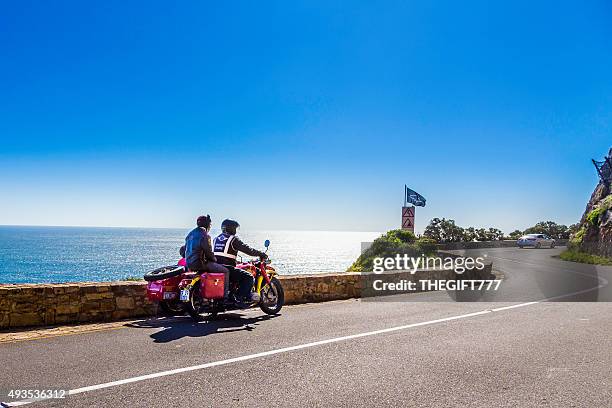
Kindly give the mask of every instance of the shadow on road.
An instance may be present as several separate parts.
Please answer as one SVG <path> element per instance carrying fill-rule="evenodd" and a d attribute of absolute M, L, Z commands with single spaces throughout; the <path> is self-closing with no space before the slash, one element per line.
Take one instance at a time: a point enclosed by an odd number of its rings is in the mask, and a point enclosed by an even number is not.
<path fill-rule="evenodd" d="M 244 317 L 244 315 L 237 313 L 223 313 L 211 320 L 196 322 L 188 317 L 168 317 L 149 319 L 127 324 L 126 326 L 136 328 L 163 328 L 163 330 L 158 331 L 150 335 L 155 343 L 165 343 L 180 339 L 184 337 L 199 337 L 238 331 L 252 331 L 260 323 L 274 318 L 281 315 L 266 315 L 254 317 Z"/>

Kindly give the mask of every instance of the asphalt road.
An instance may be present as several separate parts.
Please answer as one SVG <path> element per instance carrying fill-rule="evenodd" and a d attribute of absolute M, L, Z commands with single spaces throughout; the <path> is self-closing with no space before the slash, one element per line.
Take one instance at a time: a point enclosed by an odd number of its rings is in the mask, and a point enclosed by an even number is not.
<path fill-rule="evenodd" d="M 612 281 L 612 268 L 574 264 L 550 257 L 561 249 L 524 250 L 507 248 L 470 251 L 469 255 L 485 253 L 505 276 L 499 296 L 487 298 L 488 302 L 456 303 L 444 292 L 416 294 L 389 301 L 342 301 L 285 307 L 279 317 L 267 317 L 257 310 L 230 315 L 213 322 L 192 323 L 188 318 L 162 318 L 139 321 L 125 328 L 5 344 L 0 344 L 0 390 L 3 402 L 8 389 L 81 389 L 81 393 L 63 399 L 37 402 L 27 406 L 164 407 L 168 406 L 205 407 L 313 406 L 482 407 L 561 407 L 612 407 L 612 305 L 607 281 Z M 551 301 L 532 303 L 545 297 L 558 296 L 563 292 L 576 294 Z M 162 377 L 142 378 L 159 372 Z M 82 389 L 102 383 L 106 386 Z"/>

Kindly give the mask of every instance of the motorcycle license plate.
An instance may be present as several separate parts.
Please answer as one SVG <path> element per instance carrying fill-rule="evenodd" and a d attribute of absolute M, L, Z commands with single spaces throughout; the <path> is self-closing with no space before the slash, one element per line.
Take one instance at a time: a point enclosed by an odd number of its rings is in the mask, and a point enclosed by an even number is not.
<path fill-rule="evenodd" d="M 188 301 L 189 299 L 189 289 L 182 289 L 180 292 L 180 300 L 183 301 Z"/>

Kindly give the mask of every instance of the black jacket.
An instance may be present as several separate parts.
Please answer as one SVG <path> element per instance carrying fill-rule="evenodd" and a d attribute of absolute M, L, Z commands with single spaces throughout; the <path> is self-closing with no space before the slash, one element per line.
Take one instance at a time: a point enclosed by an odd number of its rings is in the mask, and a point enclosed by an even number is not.
<path fill-rule="evenodd" d="M 219 264 L 234 266 L 236 265 L 236 258 L 239 251 L 251 256 L 266 257 L 265 253 L 255 249 L 242 242 L 237 236 L 224 233 L 222 233 L 215 238 L 214 243 L 214 254 Z"/>
<path fill-rule="evenodd" d="M 190 270 L 196 271 L 205 269 L 205 264 L 208 262 L 215 262 L 217 261 L 211 247 L 211 239 L 206 230 L 206 229 L 198 227 L 190 232 L 185 239 L 185 255 L 187 266 Z"/>

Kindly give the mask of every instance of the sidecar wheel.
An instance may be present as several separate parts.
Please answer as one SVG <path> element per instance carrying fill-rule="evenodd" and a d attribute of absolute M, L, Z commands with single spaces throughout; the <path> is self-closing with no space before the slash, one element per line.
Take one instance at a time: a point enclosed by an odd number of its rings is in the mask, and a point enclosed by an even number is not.
<path fill-rule="evenodd" d="M 162 301 L 158 303 L 160 307 L 164 313 L 170 316 L 182 316 L 185 312 L 185 307 L 183 303 L 179 301 Z"/>
<path fill-rule="evenodd" d="M 155 270 L 147 272 L 143 277 L 145 281 L 149 282 L 154 281 L 166 279 L 172 277 L 177 276 L 185 272 L 185 268 L 183 266 L 171 265 L 172 266 L 167 266 L 155 269 Z"/>

